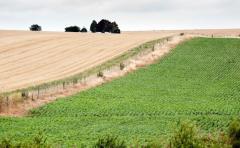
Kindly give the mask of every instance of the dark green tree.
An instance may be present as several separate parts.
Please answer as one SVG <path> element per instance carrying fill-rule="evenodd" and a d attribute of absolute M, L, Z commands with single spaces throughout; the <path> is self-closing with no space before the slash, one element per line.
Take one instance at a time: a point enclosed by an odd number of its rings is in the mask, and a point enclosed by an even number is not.
<path fill-rule="evenodd" d="M 111 24 L 112 28 L 111 29 L 111 33 L 121 33 L 120 29 L 119 28 L 117 23 L 116 22 L 112 22 Z"/>
<path fill-rule="evenodd" d="M 96 21 L 94 20 L 93 20 L 90 27 L 90 31 L 94 33 L 97 32 L 97 25 L 98 25 Z"/>
<path fill-rule="evenodd" d="M 84 27 L 83 27 L 80 32 L 88 32 L 86 28 Z"/>
<path fill-rule="evenodd" d="M 66 27 L 65 30 L 65 32 L 80 32 L 81 28 L 80 30 L 80 27 L 76 26 L 69 26 L 71 27 Z"/>
<path fill-rule="evenodd" d="M 30 31 L 42 31 L 41 25 L 40 27 L 38 24 L 34 24 L 32 25 L 31 25 L 30 29 L 29 27 Z"/>

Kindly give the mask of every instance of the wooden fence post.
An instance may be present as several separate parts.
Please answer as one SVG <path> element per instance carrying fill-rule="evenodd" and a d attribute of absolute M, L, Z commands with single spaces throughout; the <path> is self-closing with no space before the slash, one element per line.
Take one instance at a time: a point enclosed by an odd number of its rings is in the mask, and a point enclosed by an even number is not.
<path fill-rule="evenodd" d="M 152 52 L 155 51 L 155 46 L 153 44 L 152 51 Z"/>
<path fill-rule="evenodd" d="M 32 101 L 34 101 L 33 91 L 32 94 Z"/>
<path fill-rule="evenodd" d="M 9 96 L 6 96 L 6 105 L 8 111 L 9 108 Z"/>
<path fill-rule="evenodd" d="M 62 86 L 63 84 L 63 91 L 65 88 L 65 82 L 63 82 Z"/>
<path fill-rule="evenodd" d="M 40 90 L 39 86 L 38 88 L 37 99 L 39 99 Z"/>

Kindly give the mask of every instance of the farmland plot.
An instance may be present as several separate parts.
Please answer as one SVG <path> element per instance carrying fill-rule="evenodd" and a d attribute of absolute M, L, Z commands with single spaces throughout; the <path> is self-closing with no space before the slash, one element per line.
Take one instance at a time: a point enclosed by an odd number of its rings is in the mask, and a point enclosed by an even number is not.
<path fill-rule="evenodd" d="M 166 57 L 161 60 L 157 63 L 145 68 L 140 69 L 122 78 L 115 80 L 112 82 L 90 90 L 82 92 L 73 96 L 62 99 L 34 110 L 29 117 L 17 118 L 0 118 L 0 138 L 9 135 L 18 141 L 26 140 L 39 131 L 43 131 L 46 135 L 51 143 L 56 143 L 70 146 L 75 144 L 78 145 L 84 144 L 89 145 L 96 141 L 99 136 L 110 134 L 117 135 L 124 139 L 131 141 L 137 140 L 143 142 L 147 139 L 149 140 L 168 135 L 174 130 L 173 127 L 181 120 L 188 119 L 194 121 L 207 132 L 218 132 L 225 129 L 232 118 L 240 115 L 240 84 L 239 80 L 240 66 L 240 39 L 219 39 L 197 38 L 180 45 L 176 48 Z"/>
<path fill-rule="evenodd" d="M 146 42 L 175 34 L 174 32 L 128 32 L 120 34 L 107 34 L 75 33 L 66 33 L 44 32 L 9 31 L 0 31 L 0 91 L 5 92 L 37 85 L 48 82 L 65 78 L 82 72 L 122 54 L 126 51 Z"/>

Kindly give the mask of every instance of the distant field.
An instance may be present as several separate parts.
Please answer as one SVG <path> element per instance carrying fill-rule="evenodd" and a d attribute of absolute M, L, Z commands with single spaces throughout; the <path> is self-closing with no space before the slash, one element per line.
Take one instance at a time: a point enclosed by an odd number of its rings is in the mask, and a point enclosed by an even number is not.
<path fill-rule="evenodd" d="M 100 136 L 108 134 L 119 135 L 121 138 L 133 141 L 137 139 L 143 143 L 146 139 L 154 139 L 163 136 L 168 136 L 174 130 L 173 128 L 179 120 L 189 119 L 194 121 L 202 128 L 206 131 L 217 132 L 226 128 L 231 118 L 236 117 L 240 115 L 240 78 L 240 39 L 225 39 L 197 38 L 180 45 L 175 49 L 169 55 L 158 62 L 148 67 L 140 69 L 124 77 L 107 84 L 75 95 L 44 106 L 33 111 L 31 117 L 15 118 L 0 118 L 0 137 L 9 136 L 19 141 L 26 140 L 39 131 L 43 131 L 48 138 L 48 142 L 66 145 L 81 144 L 81 143 L 92 144 Z"/>
<path fill-rule="evenodd" d="M 126 51 L 146 42 L 168 36 L 175 34 L 177 32 L 128 32 L 120 34 L 82 33 L 71 33 L 49 32 L 39 32 L 17 31 L 0 31 L 0 91 L 2 92 L 15 90 L 32 86 L 48 82 L 65 78 L 79 73 L 98 65 L 126 52 Z"/>
<path fill-rule="evenodd" d="M 128 50 L 146 42 L 149 41 L 180 33 L 181 32 L 205 35 L 211 35 L 220 36 L 231 35 L 238 36 L 240 33 L 240 29 L 233 29 L 231 30 L 191 30 L 157 31 L 135 32 L 124 32 L 121 34 L 104 34 L 98 33 L 94 34 L 90 33 L 71 33 L 49 32 L 10 31 L 0 31 L 0 92 L 5 92 L 37 85 L 48 82 L 65 78 L 77 74 L 101 64 L 117 56 L 122 54 Z"/>

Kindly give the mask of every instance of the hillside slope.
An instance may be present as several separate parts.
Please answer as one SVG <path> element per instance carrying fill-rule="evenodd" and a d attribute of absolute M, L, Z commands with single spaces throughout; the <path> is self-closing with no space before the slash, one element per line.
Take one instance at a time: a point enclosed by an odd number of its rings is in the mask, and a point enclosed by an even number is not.
<path fill-rule="evenodd" d="M 96 141 L 97 138 L 103 135 L 110 134 L 117 135 L 121 138 L 131 142 L 137 139 L 142 142 L 171 134 L 176 124 L 181 120 L 189 120 L 194 121 L 207 132 L 218 132 L 225 129 L 232 118 L 240 115 L 240 82 L 238 81 L 240 78 L 240 39 L 219 39 L 197 38 L 180 45 L 176 48 L 167 56 L 155 64 L 138 70 L 128 75 L 101 86 L 57 101 L 32 111 L 33 114 L 29 117 L 17 118 L 0 118 L 0 138 L 9 135 L 18 141 L 23 141 L 40 131 L 44 132 L 50 142 L 71 146 L 75 144 L 80 145 L 83 143 L 89 145 Z"/>
<path fill-rule="evenodd" d="M 55 80 L 57 80 L 77 74 L 102 63 L 119 55 L 130 49 L 148 41 L 175 34 L 172 32 L 128 32 L 120 34 L 82 33 L 70 33 L 48 32 L 38 32 L 16 31 L 0 31 L 0 91 L 2 92 L 14 90 L 36 85 Z"/>

